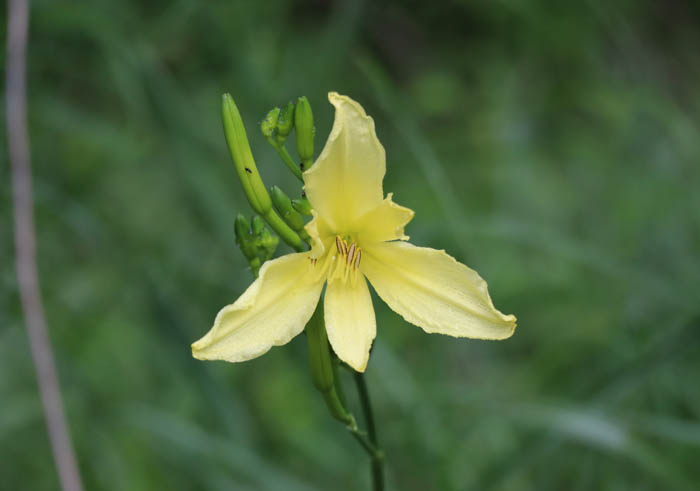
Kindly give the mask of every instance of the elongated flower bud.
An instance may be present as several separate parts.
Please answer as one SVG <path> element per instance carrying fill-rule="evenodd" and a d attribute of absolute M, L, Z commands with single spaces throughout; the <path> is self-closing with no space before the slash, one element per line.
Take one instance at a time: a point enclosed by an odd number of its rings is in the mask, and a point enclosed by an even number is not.
<path fill-rule="evenodd" d="M 290 101 L 280 112 L 277 122 L 277 133 L 276 138 L 279 145 L 282 145 L 286 140 L 288 136 L 291 132 L 294 126 L 294 116 L 295 108 L 294 103 Z"/>
<path fill-rule="evenodd" d="M 323 302 L 319 302 L 315 311 L 305 328 L 309 357 L 310 372 L 313 384 L 322 394 L 330 414 L 336 419 L 344 423 L 350 428 L 356 430 L 357 426 L 354 417 L 349 413 L 336 389 L 335 378 L 336 371 L 331 356 L 323 316 Z"/>
<path fill-rule="evenodd" d="M 224 94 L 222 100 L 222 118 L 226 140 L 240 181 L 249 202 L 254 211 L 263 215 L 269 212 L 272 206 L 271 201 L 256 167 L 241 116 L 235 103 L 230 94 Z"/>
<path fill-rule="evenodd" d="M 334 388 L 334 375 L 332 363 L 328 346 L 327 336 L 323 319 L 323 303 L 319 302 L 316 310 L 305 328 L 309 353 L 310 373 L 314 385 L 320 392 L 327 392 Z"/>
<path fill-rule="evenodd" d="M 270 192 L 273 204 L 284 221 L 295 231 L 300 232 L 304 227 L 305 223 L 301 214 L 294 209 L 288 196 L 277 186 L 272 186 Z"/>
<path fill-rule="evenodd" d="M 304 95 L 298 99 L 295 110 L 295 126 L 297 147 L 297 151 L 302 161 L 304 171 L 311 167 L 313 160 L 315 131 L 312 110 L 308 100 Z"/>

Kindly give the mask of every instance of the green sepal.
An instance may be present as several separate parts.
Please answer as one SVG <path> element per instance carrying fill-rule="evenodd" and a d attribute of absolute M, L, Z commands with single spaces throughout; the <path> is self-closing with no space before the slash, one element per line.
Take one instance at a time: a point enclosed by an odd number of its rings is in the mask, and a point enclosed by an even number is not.
<path fill-rule="evenodd" d="M 303 170 L 308 170 L 311 166 L 313 162 L 315 129 L 314 126 L 313 116 L 310 104 L 306 96 L 298 98 L 294 114 L 297 147 L 297 151 L 302 161 Z"/>

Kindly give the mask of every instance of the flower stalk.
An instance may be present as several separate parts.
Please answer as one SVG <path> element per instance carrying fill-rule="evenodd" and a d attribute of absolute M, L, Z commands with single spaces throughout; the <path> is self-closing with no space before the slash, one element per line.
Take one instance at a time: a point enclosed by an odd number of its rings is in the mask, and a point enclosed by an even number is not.
<path fill-rule="evenodd" d="M 353 415 L 349 412 L 338 370 L 339 360 L 330 352 L 323 316 L 323 303 L 319 303 L 305 329 L 309 354 L 310 371 L 313 384 L 322 394 L 327 407 L 332 417 L 346 425 L 347 429 L 369 455 L 371 459 L 371 467 L 373 487 L 374 491 L 383 491 L 383 471 L 384 453 L 378 446 L 377 434 L 367 388 L 362 374 L 349 368 L 353 372 L 364 417 L 367 427 L 367 433 L 360 430 Z"/>
<path fill-rule="evenodd" d="M 370 453 L 372 459 L 371 468 L 373 487 L 374 491 L 379 491 L 383 490 L 383 469 L 384 453 L 379 447 L 376 428 L 368 390 L 366 384 L 363 373 L 353 371 L 353 377 L 355 381 L 367 430 L 368 437 L 374 451 Z"/>

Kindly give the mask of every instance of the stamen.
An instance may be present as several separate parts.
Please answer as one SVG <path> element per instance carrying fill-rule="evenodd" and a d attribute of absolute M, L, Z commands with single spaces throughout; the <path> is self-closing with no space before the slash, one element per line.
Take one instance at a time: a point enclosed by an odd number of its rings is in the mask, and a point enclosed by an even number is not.
<path fill-rule="evenodd" d="M 341 243 L 342 243 L 340 237 L 338 236 L 336 236 L 336 245 L 338 252 L 342 254 L 343 253 L 343 249 Z"/>
<path fill-rule="evenodd" d="M 355 249 L 357 245 L 353 242 L 350 247 L 349 250 L 346 261 L 347 266 L 351 265 L 354 258 Z"/>
<path fill-rule="evenodd" d="M 358 271 L 361 260 L 361 248 L 354 242 L 348 244 L 349 240 L 344 239 L 337 235 L 335 239 L 337 254 L 327 254 L 320 269 L 319 273 L 326 275 L 328 282 L 339 279 L 345 282 L 350 279 L 353 285 L 357 282 Z"/>

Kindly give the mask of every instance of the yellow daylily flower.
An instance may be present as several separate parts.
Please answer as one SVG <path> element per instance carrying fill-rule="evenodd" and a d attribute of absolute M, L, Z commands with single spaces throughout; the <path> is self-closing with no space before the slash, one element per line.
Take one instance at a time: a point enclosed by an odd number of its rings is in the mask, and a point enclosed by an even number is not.
<path fill-rule="evenodd" d="M 494 307 L 485 282 L 477 273 L 440 250 L 415 246 L 407 242 L 404 228 L 414 215 L 414 211 L 393 203 L 391 193 L 384 197 L 382 183 L 385 173 L 385 150 L 376 137 L 373 118 L 367 116 L 361 105 L 349 98 L 333 92 L 328 96 L 336 111 L 334 125 L 325 147 L 314 165 L 304 173 L 304 189 L 314 211 L 312 220 L 305 227 L 312 240 L 312 251 L 289 254 L 265 263 L 253 283 L 234 303 L 223 308 L 217 316 L 212 329 L 192 346 L 193 354 L 198 359 L 216 359 L 238 362 L 261 356 L 273 346 L 285 344 L 302 331 L 314 312 L 325 284 L 325 323 L 329 341 L 338 357 L 359 372 L 364 371 L 368 363 L 370 347 L 376 335 L 376 322 L 367 279 L 386 304 L 406 320 L 430 333 L 439 333 L 457 337 L 498 340 L 511 337 L 517 324 L 514 315 L 504 315 Z"/>

